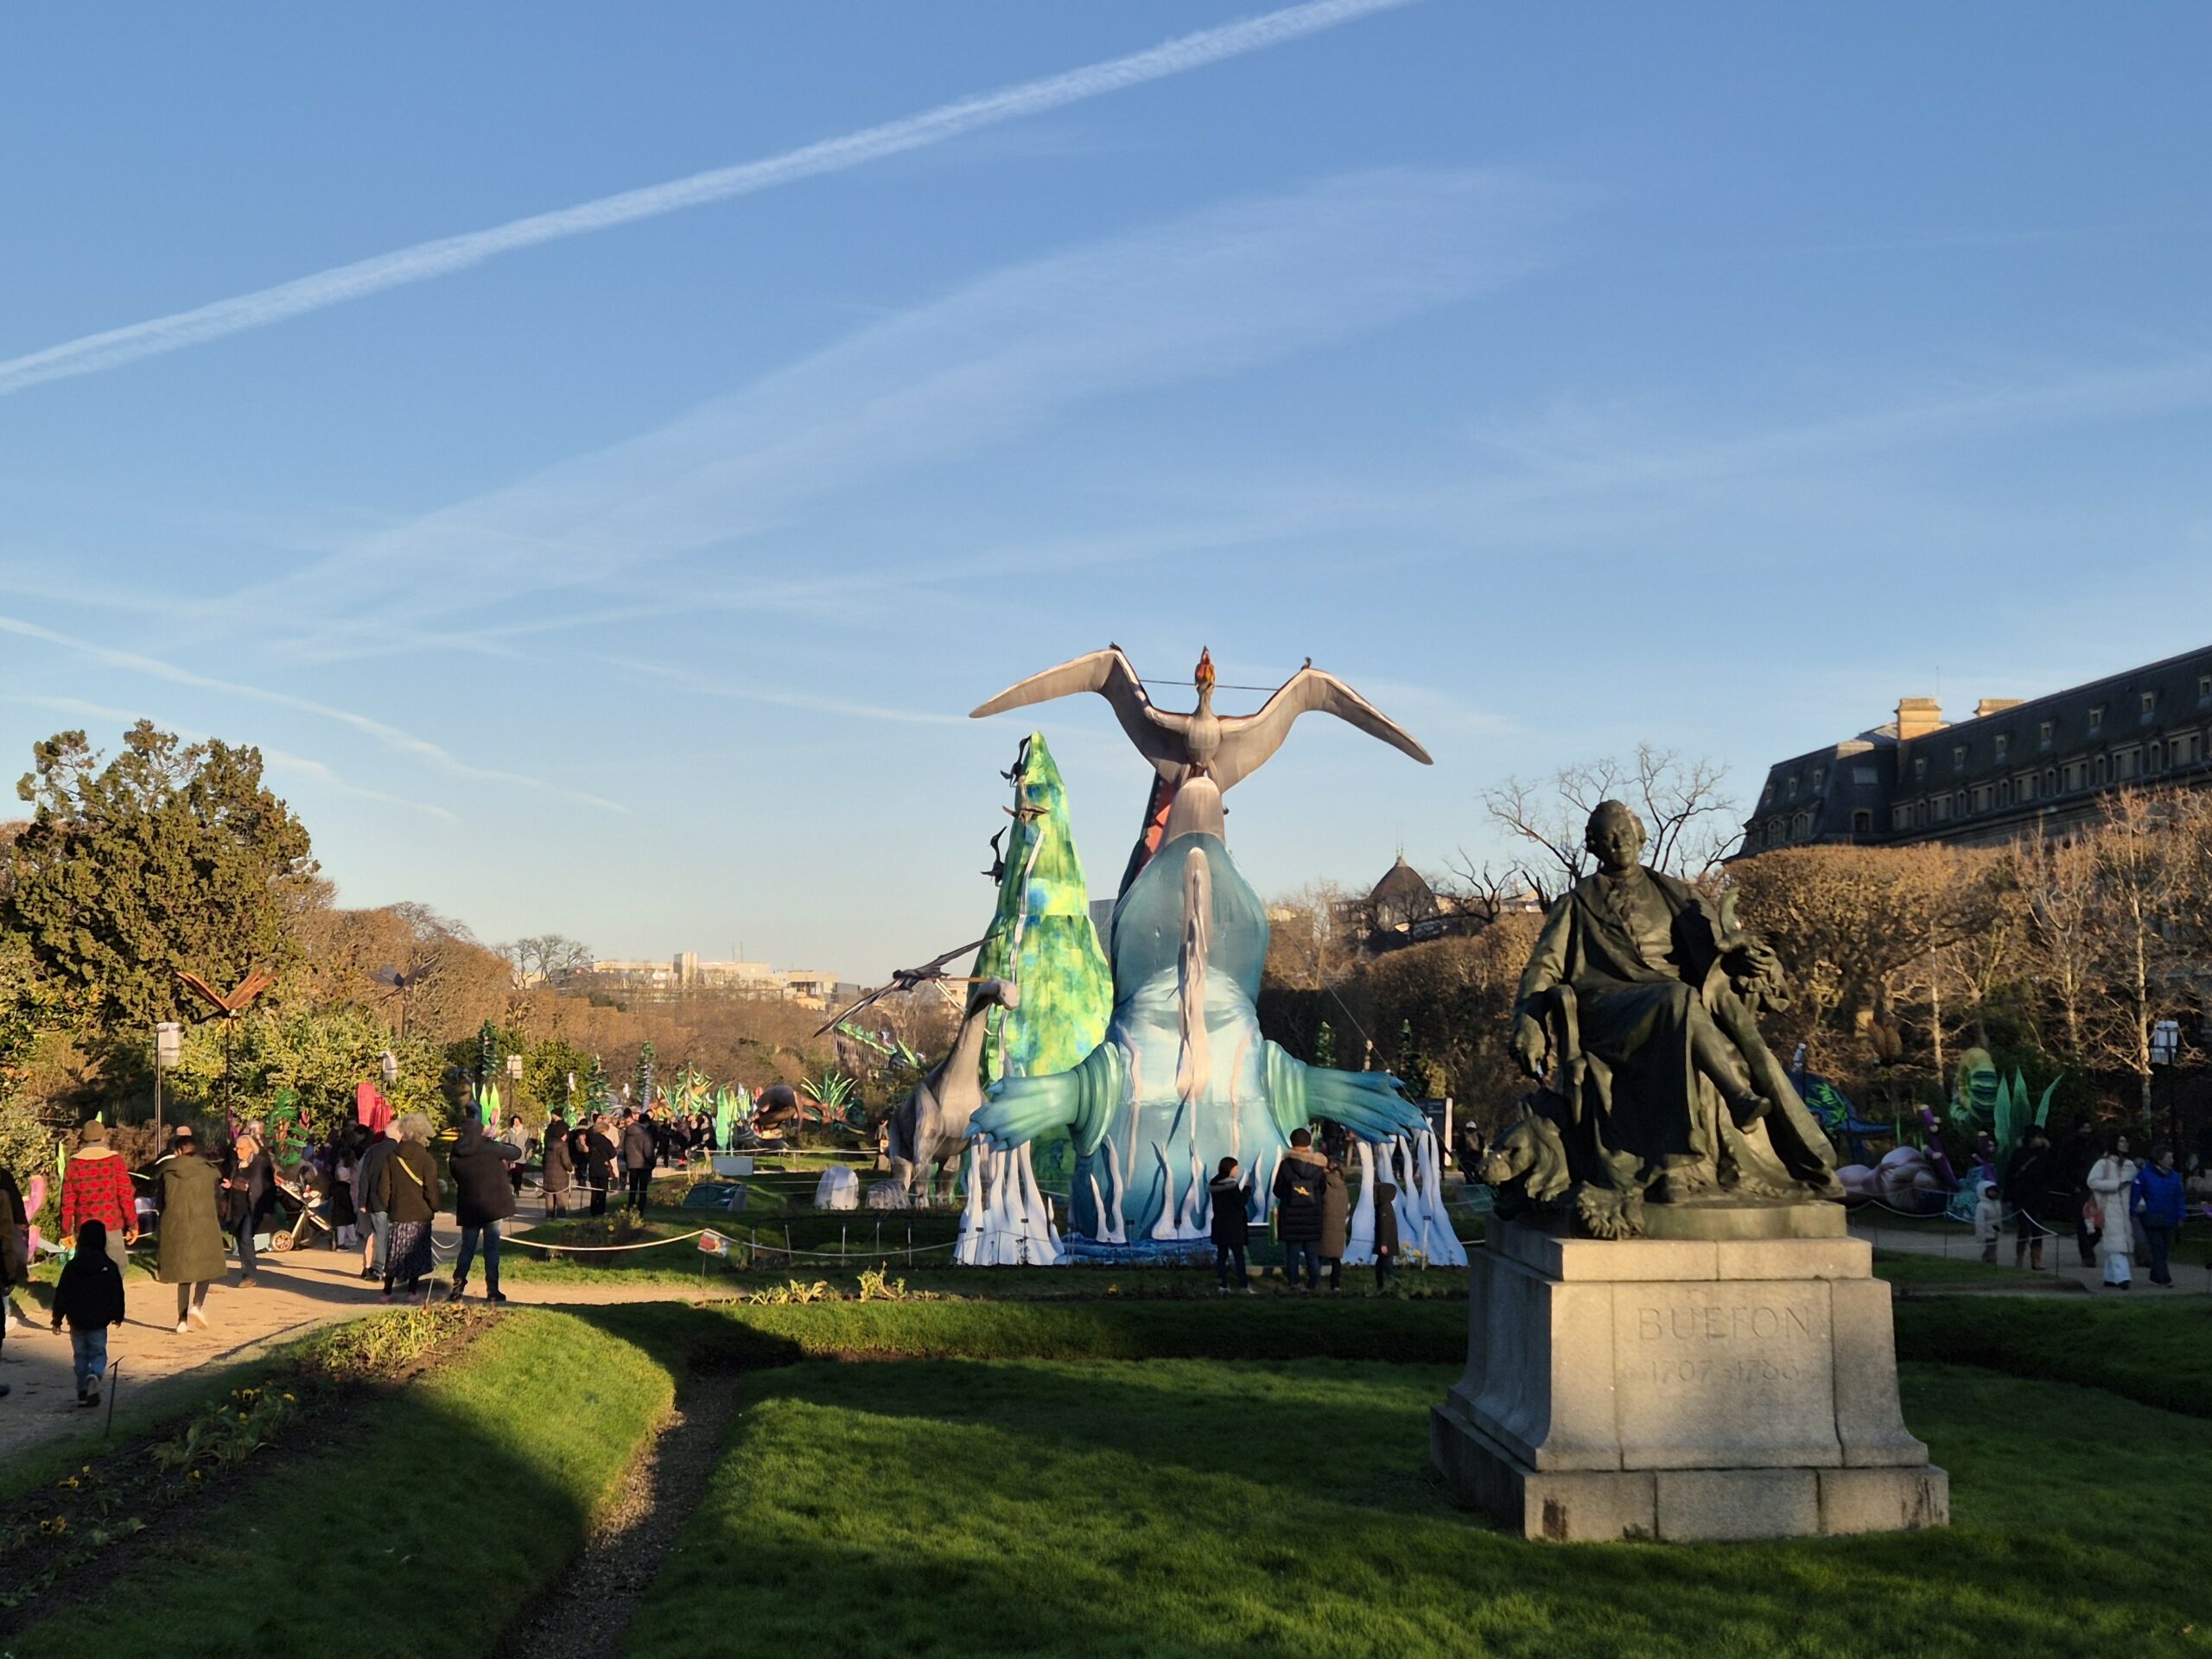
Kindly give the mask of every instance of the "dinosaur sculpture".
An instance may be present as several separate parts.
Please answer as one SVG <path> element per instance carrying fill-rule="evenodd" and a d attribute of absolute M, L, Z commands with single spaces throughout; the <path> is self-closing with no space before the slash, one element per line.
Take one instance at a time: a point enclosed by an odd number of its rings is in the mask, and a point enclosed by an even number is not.
<path fill-rule="evenodd" d="M 1070 1131 L 1077 1157 L 1070 1203 L 1071 1252 L 1114 1259 L 1187 1253 L 1206 1234 L 1207 1177 L 1224 1154 L 1245 1165 L 1263 1212 L 1275 1166 L 1294 1131 L 1323 1116 L 1376 1142 L 1426 1128 L 1387 1074 L 1310 1068 L 1261 1035 L 1255 1006 L 1269 934 L 1263 906 L 1236 868 L 1224 842 L 1221 794 L 1270 758 L 1300 712 L 1331 711 L 1427 763 L 1421 747 L 1340 681 L 1306 665 L 1253 716 L 1217 716 L 1211 709 L 1214 673 L 1209 653 L 1197 665 L 1198 710 L 1186 715 L 1154 709 L 1125 655 L 1110 647 L 1019 683 L 975 711 L 978 715 L 1087 690 L 1108 696 L 1123 728 L 1157 773 L 1147 818 L 1110 927 L 1115 1008 L 1104 1039 L 1071 1071 L 1001 1079 L 973 1119 L 976 1133 L 994 1150 L 1018 1147 L 1058 1128 Z"/>
<path fill-rule="evenodd" d="M 982 1101 L 981 1062 L 989 1009 L 1019 1006 L 1018 988 L 1011 982 L 993 978 L 975 986 L 950 1050 L 895 1109 L 887 1122 L 888 1147 L 893 1179 L 906 1189 L 912 1205 L 928 1205 L 934 1184 L 942 1185 L 944 1201 L 950 1205 L 959 1159 L 967 1147 L 970 1120 Z"/>

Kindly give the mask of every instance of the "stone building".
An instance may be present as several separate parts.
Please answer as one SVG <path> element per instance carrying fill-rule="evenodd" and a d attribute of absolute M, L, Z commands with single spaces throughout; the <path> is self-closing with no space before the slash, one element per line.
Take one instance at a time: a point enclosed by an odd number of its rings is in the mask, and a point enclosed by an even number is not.
<path fill-rule="evenodd" d="M 1980 700 L 1972 717 L 1949 723 L 1935 699 L 1902 698 L 1891 721 L 1851 739 L 1790 758 L 1770 767 L 1757 807 L 1746 823 L 1741 858 L 1777 847 L 1816 844 L 1899 845 L 1929 842 L 1986 846 L 2041 831 L 2059 833 L 2094 815 L 2106 793 L 2124 786 L 2201 787 L 2212 783 L 2207 742 L 2212 742 L 2212 646 L 2038 697 Z"/>

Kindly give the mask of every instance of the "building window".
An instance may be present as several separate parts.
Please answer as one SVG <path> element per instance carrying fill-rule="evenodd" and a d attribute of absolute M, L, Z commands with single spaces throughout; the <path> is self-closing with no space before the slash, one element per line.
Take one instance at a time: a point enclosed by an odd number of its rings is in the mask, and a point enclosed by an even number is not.
<path fill-rule="evenodd" d="M 1925 755 L 1915 758 L 1913 767 L 1913 775 L 1916 784 L 1924 782 L 1927 768 L 1927 760 Z"/>
<path fill-rule="evenodd" d="M 2006 779 L 1999 781 L 1997 786 L 1996 801 L 1999 807 L 2008 807 L 2013 804 L 2013 786 L 2012 779 Z"/>
<path fill-rule="evenodd" d="M 2058 793 L 2058 773 L 2056 768 L 2046 768 L 2044 776 L 2043 791 L 2046 796 Z"/>
<path fill-rule="evenodd" d="M 1961 772 L 1965 770 L 1967 750 L 1965 745 L 1958 745 L 1954 747 L 1952 753 L 1952 764 L 1955 773 Z"/>
<path fill-rule="evenodd" d="M 1852 833 L 1855 836 L 1871 836 L 1873 831 L 1873 814 L 1870 809 L 1855 809 L 1851 815 Z"/>
<path fill-rule="evenodd" d="M 2158 741 L 2153 741 L 2145 747 L 2145 774 L 2155 774 L 2161 771 L 2164 759 L 2162 746 Z"/>
<path fill-rule="evenodd" d="M 2107 755 L 2101 754 L 2094 758 L 2094 783 L 2100 789 L 2109 782 L 2109 766 Z"/>
<path fill-rule="evenodd" d="M 1796 798 L 1800 781 L 1798 776 L 1793 774 L 1787 779 L 1785 798 L 1794 801 Z"/>
<path fill-rule="evenodd" d="M 1878 775 L 1876 768 L 1870 766 L 1859 766 L 1853 768 L 1853 781 L 1855 785 L 1862 787 L 1874 787 L 1878 782 Z"/>
<path fill-rule="evenodd" d="M 1811 814 L 1802 811 L 1796 815 L 1792 825 L 1793 839 L 1802 840 L 1809 837 L 1812 827 Z"/>
<path fill-rule="evenodd" d="M 1827 779 L 1827 773 L 1825 766 L 1815 767 L 1812 774 L 1811 787 L 1815 793 L 1818 793 L 1824 790 Z"/>
<path fill-rule="evenodd" d="M 2105 710 L 2102 705 L 2091 707 L 2088 712 L 2088 730 L 2091 736 L 2101 734 Z"/>
<path fill-rule="evenodd" d="M 2114 751 L 2114 779 L 2123 782 L 2131 780 L 2138 775 L 2139 751 L 2133 746 Z"/>
<path fill-rule="evenodd" d="M 1773 802 L 1776 791 L 1774 783 L 1770 779 L 1762 795 L 1761 804 L 1762 808 L 1770 805 Z"/>
<path fill-rule="evenodd" d="M 1911 809 L 1909 804 L 1899 804 L 1893 806 L 1891 810 L 1892 830 L 1901 831 L 1906 830 L 1910 825 L 1911 819 Z"/>
<path fill-rule="evenodd" d="M 1994 760 L 2000 764 L 2005 760 L 2009 746 L 2009 735 L 1999 734 L 1993 740 Z"/>
<path fill-rule="evenodd" d="M 2055 738 L 2055 721 L 2047 719 L 2041 721 L 2039 725 L 2039 747 L 2046 750 L 2051 747 Z"/>
<path fill-rule="evenodd" d="M 2197 696 L 2200 706 L 2212 703 L 2212 674 L 2200 676 L 2197 684 Z"/>

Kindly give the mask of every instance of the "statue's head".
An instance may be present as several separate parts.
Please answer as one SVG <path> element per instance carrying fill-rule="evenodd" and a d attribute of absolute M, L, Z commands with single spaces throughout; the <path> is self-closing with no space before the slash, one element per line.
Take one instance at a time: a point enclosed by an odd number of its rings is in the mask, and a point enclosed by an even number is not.
<path fill-rule="evenodd" d="M 1210 648 L 1202 647 L 1201 656 L 1194 671 L 1194 683 L 1200 690 L 1209 690 L 1214 685 L 1216 676 L 1210 653 Z"/>
<path fill-rule="evenodd" d="M 1618 800 L 1602 801 L 1591 814 L 1586 832 L 1585 846 L 1607 874 L 1621 874 L 1637 865 L 1647 838 L 1643 825 L 1632 810 Z"/>

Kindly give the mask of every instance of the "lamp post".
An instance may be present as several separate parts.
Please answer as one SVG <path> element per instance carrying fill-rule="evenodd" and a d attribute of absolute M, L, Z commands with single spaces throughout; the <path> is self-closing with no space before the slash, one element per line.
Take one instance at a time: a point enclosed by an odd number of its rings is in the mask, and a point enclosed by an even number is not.
<path fill-rule="evenodd" d="M 164 1071 L 177 1065 L 181 1058 L 181 1023 L 175 1021 L 161 1021 L 155 1025 L 155 1111 L 157 1153 L 163 1135 L 162 1081 Z"/>
<path fill-rule="evenodd" d="M 2180 1043 L 2180 1028 L 2177 1021 L 2170 1018 L 2158 1020 L 2153 1027 L 2150 1037 L 2150 1059 L 2153 1073 L 2153 1123 L 2158 1077 L 2166 1077 L 2165 1090 L 2172 1116 L 2172 1143 L 2177 1160 L 2183 1156 L 2182 1129 L 2177 1095 L 2172 1085 L 2170 1076 L 2177 1057 Z"/>

